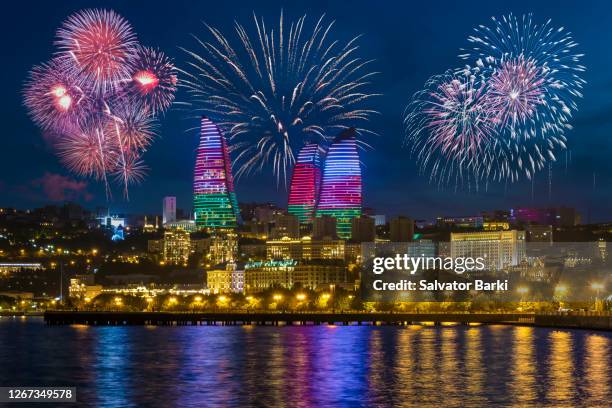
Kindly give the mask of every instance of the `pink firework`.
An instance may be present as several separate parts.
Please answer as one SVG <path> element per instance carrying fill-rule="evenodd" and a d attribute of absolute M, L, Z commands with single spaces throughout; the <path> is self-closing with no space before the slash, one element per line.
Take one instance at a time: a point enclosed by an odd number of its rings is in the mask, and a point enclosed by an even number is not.
<path fill-rule="evenodd" d="M 67 19 L 57 33 L 58 56 L 49 63 L 34 68 L 24 90 L 25 103 L 34 121 L 52 138 L 61 160 L 69 170 L 83 177 L 91 177 L 104 182 L 108 199 L 111 195 L 109 181 L 111 177 L 122 184 L 125 197 L 128 198 L 128 185 L 143 180 L 146 168 L 141 158 L 155 137 L 156 114 L 166 110 L 172 103 L 176 89 L 176 70 L 171 60 L 158 51 L 140 46 L 128 22 L 113 11 L 95 9 L 77 12 Z"/>
<path fill-rule="evenodd" d="M 430 91 L 429 99 L 423 106 L 423 112 L 428 118 L 427 128 L 429 129 L 431 147 L 438 149 L 442 155 L 459 159 L 477 157 L 481 146 L 491 138 L 493 127 L 491 112 L 484 103 L 485 89 L 485 83 L 472 73 L 467 72 L 458 74 L 448 75 Z"/>
<path fill-rule="evenodd" d="M 546 76 L 545 71 L 537 66 L 534 60 L 520 57 L 505 61 L 500 66 L 491 76 L 488 83 L 489 88 L 486 97 L 486 103 L 496 114 L 497 123 L 502 127 L 509 126 L 513 134 L 516 126 L 522 126 L 528 121 L 533 120 L 539 106 L 543 104 L 545 96 Z"/>
<path fill-rule="evenodd" d="M 117 167 L 119 160 L 119 151 L 116 139 L 108 130 L 108 125 L 104 118 L 98 117 L 97 118 L 88 120 L 87 123 L 81 125 L 78 130 L 65 135 L 58 143 L 58 153 L 63 163 L 73 172 L 78 175 L 86 177 L 92 177 L 98 180 L 107 181 L 107 174 Z"/>
<path fill-rule="evenodd" d="M 130 91 L 137 97 L 143 99 L 147 107 L 155 114 L 165 111 L 173 102 L 176 90 L 177 82 L 177 76 L 176 69 L 171 59 L 165 56 L 161 51 L 148 47 L 138 47 L 137 56 L 130 65 L 131 76 Z"/>
<path fill-rule="evenodd" d="M 91 108 L 92 102 L 86 93 L 88 91 L 86 82 L 69 70 L 66 63 L 60 59 L 56 58 L 47 63 L 34 67 L 25 86 L 24 95 L 24 102 L 33 120 L 43 129 L 55 133 L 60 133 L 71 130 L 78 125 L 79 121 L 86 117 Z"/>
<path fill-rule="evenodd" d="M 69 17 L 57 32 L 57 39 L 56 43 L 62 55 L 73 60 L 76 70 L 94 83 L 96 90 L 105 92 L 116 88 L 120 82 L 130 78 L 129 64 L 135 56 L 137 41 L 128 22 L 112 10 L 87 9 L 76 13 Z"/>

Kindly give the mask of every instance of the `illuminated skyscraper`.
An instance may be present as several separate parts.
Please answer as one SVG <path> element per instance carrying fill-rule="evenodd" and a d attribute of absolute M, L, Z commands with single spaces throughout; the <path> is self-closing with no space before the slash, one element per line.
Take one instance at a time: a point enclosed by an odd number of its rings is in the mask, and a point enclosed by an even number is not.
<path fill-rule="evenodd" d="M 311 223 L 313 218 L 319 193 L 321 177 L 320 162 L 320 150 L 318 144 L 308 144 L 300 150 L 293 172 L 290 188 L 288 204 L 288 212 L 298 217 L 299 223 Z"/>
<path fill-rule="evenodd" d="M 318 203 L 316 216 L 329 215 L 337 219 L 337 236 L 346 240 L 351 237 L 351 219 L 361 216 L 362 198 L 362 182 L 360 165 L 354 129 L 349 129 L 339 134 L 329 149 L 324 166 L 320 198 Z"/>
<path fill-rule="evenodd" d="M 231 171 L 231 164 L 225 139 L 217 126 L 208 118 L 202 116 L 201 123 L 200 143 L 197 150 L 197 154 L 194 175 L 194 207 L 196 224 L 198 228 L 215 229 L 222 229 L 235 228 L 240 219 L 236 196 L 234 190 L 233 179 Z"/>

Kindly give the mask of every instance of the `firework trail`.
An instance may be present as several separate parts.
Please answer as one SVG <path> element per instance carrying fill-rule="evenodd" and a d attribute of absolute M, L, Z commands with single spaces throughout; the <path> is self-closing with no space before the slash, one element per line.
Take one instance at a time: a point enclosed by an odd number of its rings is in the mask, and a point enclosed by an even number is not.
<path fill-rule="evenodd" d="M 53 135 L 60 159 L 69 170 L 82 177 L 90 177 L 104 182 L 108 199 L 111 195 L 109 180 L 114 180 L 123 186 L 124 195 L 128 199 L 128 185 L 142 181 L 147 171 L 141 157 L 156 136 L 156 116 L 169 108 L 173 101 L 177 82 L 176 70 L 171 60 L 158 50 L 141 46 L 137 41 L 128 22 L 113 11 L 93 9 L 77 12 L 66 20 L 57 32 L 58 55 L 48 63 L 33 68 L 24 90 L 24 103 L 36 124 Z"/>
<path fill-rule="evenodd" d="M 295 149 L 301 148 L 305 141 L 325 143 L 331 135 L 360 123 L 356 130 L 362 135 L 374 133 L 366 128 L 367 121 L 376 112 L 368 107 L 371 98 L 377 95 L 368 92 L 371 77 L 377 73 L 368 70 L 371 62 L 358 57 L 357 36 L 345 44 L 329 39 L 334 22 L 326 23 L 322 15 L 313 26 L 308 26 L 305 16 L 287 25 L 281 12 L 277 29 L 269 29 L 263 20 L 254 15 L 254 35 L 239 23 L 235 23 L 236 41 L 231 41 L 215 28 L 207 26 L 211 38 L 209 42 L 197 38 L 199 51 L 184 50 L 191 58 L 182 82 L 192 97 L 192 107 L 217 121 L 228 136 L 232 151 L 237 153 L 234 163 L 237 167 L 237 176 L 260 170 L 269 163 L 278 181 L 282 178 L 286 183 L 287 169 L 295 160 Z"/>
<path fill-rule="evenodd" d="M 516 181 L 524 177 L 531 178 L 548 163 L 555 160 L 558 151 L 566 148 L 567 140 L 565 134 L 571 127 L 572 114 L 578 109 L 575 99 L 581 97 L 584 81 L 580 75 L 586 68 L 579 63 L 583 55 L 573 52 L 577 44 L 563 28 L 554 29 L 549 19 L 544 25 L 534 24 L 531 14 L 520 18 L 510 15 L 499 19 L 493 18 L 493 27 L 478 26 L 467 40 L 474 46 L 470 49 L 462 49 L 461 59 L 468 62 L 465 67 L 445 75 L 432 77 L 426 84 L 425 90 L 416 93 L 404 116 L 406 131 L 406 143 L 410 145 L 423 171 L 431 171 L 431 179 L 443 185 L 453 181 L 456 185 L 493 181 Z M 459 91 L 447 84 L 458 80 Z"/>

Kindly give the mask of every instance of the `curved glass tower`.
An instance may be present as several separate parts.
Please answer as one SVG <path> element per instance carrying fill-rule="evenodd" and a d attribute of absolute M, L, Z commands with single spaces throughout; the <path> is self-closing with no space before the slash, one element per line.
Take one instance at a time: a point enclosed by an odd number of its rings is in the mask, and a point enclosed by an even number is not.
<path fill-rule="evenodd" d="M 329 149 L 327 155 L 324 166 L 321 192 L 316 214 L 317 216 L 328 215 L 336 218 L 337 234 L 340 238 L 347 239 L 351 237 L 351 222 L 353 218 L 361 216 L 362 198 L 362 181 L 360 165 L 355 135 L 355 130 L 351 128 L 338 135 Z"/>
<path fill-rule="evenodd" d="M 222 229 L 235 228 L 240 221 L 239 213 L 231 169 L 231 163 L 225 139 L 220 130 L 208 117 L 201 117 L 200 142 L 198 147 L 194 173 L 194 207 L 196 224 L 198 228 L 215 229 Z"/>
<path fill-rule="evenodd" d="M 288 212 L 293 215 L 297 216 L 300 223 L 308 223 L 312 222 L 318 198 L 321 180 L 320 157 L 320 150 L 318 144 L 310 143 L 303 147 L 299 152 L 292 176 L 291 180 L 288 203 Z"/>

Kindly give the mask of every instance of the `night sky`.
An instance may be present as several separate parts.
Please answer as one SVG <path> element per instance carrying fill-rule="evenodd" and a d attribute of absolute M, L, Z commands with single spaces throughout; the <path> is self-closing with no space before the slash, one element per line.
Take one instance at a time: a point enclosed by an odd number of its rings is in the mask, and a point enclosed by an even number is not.
<path fill-rule="evenodd" d="M 179 208 L 190 209 L 192 173 L 197 137 L 196 132 L 186 132 L 195 125 L 185 112 L 170 110 L 161 123 L 161 136 L 144 157 L 151 171 L 143 185 L 132 187 L 130 202 L 123 201 L 119 188 L 108 205 L 100 183 L 75 178 L 64 169 L 27 115 L 21 100 L 22 85 L 31 67 L 51 58 L 56 29 L 69 14 L 86 7 L 112 8 L 130 22 L 141 43 L 158 47 L 174 58 L 179 67 L 187 60 L 178 47 L 197 48 L 191 34 L 208 38 L 202 22 L 211 23 L 231 37 L 235 18 L 252 29 L 252 12 L 263 16 L 269 24 L 277 24 L 281 7 L 289 21 L 306 13 L 313 19 L 324 13 L 336 22 L 333 34 L 343 41 L 363 32 L 360 56 L 376 59 L 373 68 L 382 73 L 376 78 L 374 90 L 382 93 L 375 106 L 382 114 L 374 120 L 371 127 L 381 135 L 368 141 L 375 149 L 364 153 L 364 205 L 389 215 L 404 214 L 421 220 L 441 215 L 466 215 L 488 210 L 527 206 L 567 205 L 577 207 L 586 221 L 612 221 L 612 47 L 612 6 L 609 2 L 529 1 L 414 2 L 366 1 L 251 2 L 241 1 L 63 1 L 43 2 L 15 1 L 3 4 L 2 36 L 4 43 L 2 70 L 4 97 L 0 99 L 3 147 L 0 151 L 0 206 L 28 208 L 71 199 L 92 207 L 109 205 L 114 212 L 127 213 L 160 212 L 162 196 L 176 194 Z M 420 89 L 428 77 L 462 65 L 457 56 L 475 24 L 489 24 L 491 17 L 510 13 L 533 12 L 535 21 L 540 23 L 551 17 L 554 26 L 563 26 L 571 32 L 585 54 L 583 62 L 588 69 L 583 77 L 588 81 L 568 138 L 572 161 L 567 163 L 562 153 L 552 172 L 552 200 L 548 194 L 548 171 L 540 172 L 535 179 L 535 199 L 531 193 L 531 181 L 489 187 L 488 191 L 456 192 L 452 189 L 440 190 L 419 174 L 406 149 L 401 148 L 403 136 L 402 113 L 412 94 Z M 286 191 L 282 185 L 278 188 L 270 170 L 237 182 L 236 189 L 239 201 L 272 201 L 286 207 Z M 178 92 L 177 101 L 186 100 L 185 92 Z"/>

